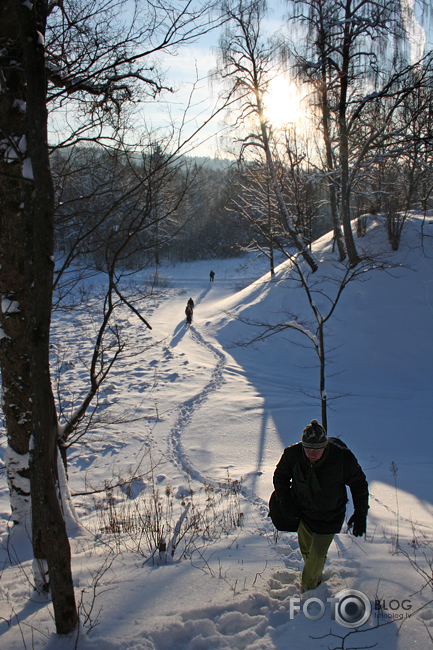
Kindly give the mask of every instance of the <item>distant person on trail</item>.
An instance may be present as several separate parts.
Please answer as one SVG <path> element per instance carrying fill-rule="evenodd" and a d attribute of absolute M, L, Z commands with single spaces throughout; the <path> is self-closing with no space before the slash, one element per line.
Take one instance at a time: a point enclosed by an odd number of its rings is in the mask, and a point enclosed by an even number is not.
<path fill-rule="evenodd" d="M 368 506 L 368 486 L 365 475 L 354 455 L 343 442 L 336 438 L 327 437 L 325 429 L 315 419 L 304 428 L 301 441 L 286 448 L 274 472 L 273 481 L 275 490 L 271 496 L 269 515 L 278 530 L 297 532 L 299 545 L 304 561 L 301 582 L 301 593 L 316 588 L 322 581 L 322 572 L 327 556 L 328 549 L 336 533 L 340 532 L 345 517 L 347 498 L 346 484 L 350 489 L 354 507 L 354 512 L 348 522 L 349 530 L 353 525 L 353 536 L 358 537 L 365 535 Z"/>
<path fill-rule="evenodd" d="M 210 274 L 210 281 L 213 282 L 214 280 L 215 274 L 213 270 L 211 270 L 209 276 Z"/>
<path fill-rule="evenodd" d="M 187 303 L 187 305 L 191 307 L 191 309 L 194 309 L 194 302 L 192 298 L 190 297 Z"/>
<path fill-rule="evenodd" d="M 193 309 L 190 305 L 188 300 L 188 302 L 185 311 L 186 316 L 186 320 L 187 324 L 191 324 L 192 320 L 193 313 Z"/>

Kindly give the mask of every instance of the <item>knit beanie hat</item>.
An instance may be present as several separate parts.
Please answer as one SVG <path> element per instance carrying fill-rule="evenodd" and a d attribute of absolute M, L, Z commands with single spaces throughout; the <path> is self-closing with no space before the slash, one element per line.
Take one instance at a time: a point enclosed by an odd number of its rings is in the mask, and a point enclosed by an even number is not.
<path fill-rule="evenodd" d="M 304 448 L 315 449 L 320 449 L 326 447 L 328 442 L 325 429 L 320 425 L 316 419 L 313 419 L 310 424 L 305 427 L 303 431 L 302 440 L 302 444 Z"/>

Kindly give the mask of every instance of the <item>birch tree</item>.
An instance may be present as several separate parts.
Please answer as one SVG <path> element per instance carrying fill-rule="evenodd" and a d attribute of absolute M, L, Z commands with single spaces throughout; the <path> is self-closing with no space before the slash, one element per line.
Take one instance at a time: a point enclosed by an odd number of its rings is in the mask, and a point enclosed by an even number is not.
<path fill-rule="evenodd" d="M 423 85 L 422 76 L 407 83 L 409 70 L 422 70 L 425 66 L 422 55 L 414 62 L 408 63 L 408 31 L 407 5 L 397 0 L 365 0 L 358 2 L 351 0 L 287 0 L 290 7 L 290 19 L 296 30 L 305 28 L 304 46 L 299 45 L 299 33 L 292 37 L 292 43 L 288 47 L 294 58 L 299 72 L 315 89 L 324 144 L 330 203 L 333 217 L 335 235 L 340 248 L 340 257 L 344 256 L 338 231 L 338 220 L 343 226 L 345 247 L 351 267 L 356 266 L 360 260 L 354 241 L 351 225 L 351 197 L 356 175 L 365 163 L 366 157 L 381 147 L 390 134 L 390 129 L 383 130 L 373 123 L 366 125 L 363 119 L 370 105 L 389 98 L 385 127 L 392 122 L 393 115 L 405 96 Z M 364 127 L 364 138 L 361 142 L 355 138 L 360 124 Z M 336 219 L 336 191 L 340 197 L 340 219 Z M 354 145 L 359 153 L 354 157 L 352 149 Z M 421 0 L 419 4 L 426 7 L 426 3 Z"/>
<path fill-rule="evenodd" d="M 241 0 L 237 2 L 223 2 L 223 10 L 229 21 L 225 33 L 220 42 L 221 60 L 217 74 L 227 84 L 230 93 L 239 98 L 239 112 L 236 125 L 241 125 L 247 130 L 247 134 L 243 140 L 243 146 L 263 149 L 269 171 L 276 200 L 286 229 L 294 245 L 314 272 L 317 268 L 317 264 L 297 230 L 293 218 L 288 209 L 278 179 L 277 171 L 272 152 L 271 133 L 271 126 L 266 115 L 264 97 L 271 79 L 276 53 L 274 46 L 266 42 L 262 32 L 262 21 L 266 7 L 264 0 L 247 1 Z M 254 132 L 248 134 L 248 129 Z"/>

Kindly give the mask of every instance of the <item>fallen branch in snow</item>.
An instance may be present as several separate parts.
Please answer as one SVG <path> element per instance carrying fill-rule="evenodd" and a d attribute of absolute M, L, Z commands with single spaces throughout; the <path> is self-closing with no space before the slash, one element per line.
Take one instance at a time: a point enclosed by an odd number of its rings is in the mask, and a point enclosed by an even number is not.
<path fill-rule="evenodd" d="M 115 484 L 108 481 L 103 482 L 105 487 L 88 490 L 81 492 L 70 492 L 71 497 L 83 496 L 87 496 L 111 491 L 117 488 L 122 488 L 131 484 L 138 479 L 151 475 L 158 466 L 159 462 L 155 464 L 151 460 L 151 467 L 143 473 L 138 473 L 139 469 L 140 469 L 145 457 L 151 452 L 145 451 L 137 463 L 134 469 L 129 469 L 130 476 L 126 479 L 118 475 L 118 480 Z M 86 484 L 87 486 L 87 479 Z"/>
<path fill-rule="evenodd" d="M 182 525 L 188 513 L 191 506 L 191 502 L 187 504 L 187 505 L 176 524 L 173 535 L 168 545 L 167 553 L 171 557 L 173 556 L 177 545 Z"/>
<path fill-rule="evenodd" d="M 252 584 L 252 586 L 254 586 L 258 577 L 262 577 L 263 573 L 266 571 L 267 565 L 267 561 L 266 559 L 264 570 L 260 572 L 257 572 L 254 580 Z"/>
<path fill-rule="evenodd" d="M 122 488 L 133 483 L 133 481 L 144 476 L 148 476 L 151 471 L 150 470 L 142 474 L 134 475 L 131 479 L 122 480 L 118 482 L 113 484 L 106 482 L 103 488 L 99 488 L 88 491 L 80 492 L 71 492 L 71 497 L 83 496 L 87 496 L 102 493 L 113 490 L 117 488 Z"/>
<path fill-rule="evenodd" d="M 102 581 L 107 572 L 111 570 L 112 564 L 117 556 L 105 557 L 103 564 L 94 572 L 91 571 L 92 580 L 88 588 L 81 588 L 81 594 L 80 601 L 78 605 L 78 610 L 83 618 L 82 623 L 83 627 L 87 628 L 87 634 L 99 624 L 99 616 L 103 608 L 102 605 L 95 614 L 95 607 L 96 599 L 105 592 L 115 588 L 106 586 L 110 584 L 111 580 L 103 584 Z M 86 603 L 85 596 L 89 589 L 91 596 L 90 601 Z"/>
<path fill-rule="evenodd" d="M 351 630 L 343 636 L 333 633 L 331 629 L 329 633 L 319 637 L 314 637 L 310 635 L 310 638 L 314 640 L 320 640 L 324 639 L 328 637 L 334 637 L 341 640 L 341 645 L 335 646 L 331 649 L 328 645 L 328 650 L 367 650 L 375 647 L 379 644 L 377 642 L 371 645 L 363 646 L 359 646 L 356 648 L 348 648 L 345 641 L 355 634 L 359 634 L 371 632 L 381 627 L 381 628 L 394 622 L 392 620 L 380 623 L 378 618 L 376 625 L 372 627 L 362 629 L 358 628 Z"/>

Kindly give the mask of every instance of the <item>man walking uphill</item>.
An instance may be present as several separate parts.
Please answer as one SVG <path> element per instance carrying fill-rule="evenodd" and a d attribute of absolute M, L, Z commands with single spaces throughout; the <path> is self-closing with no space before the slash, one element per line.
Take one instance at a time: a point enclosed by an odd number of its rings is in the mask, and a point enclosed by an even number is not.
<path fill-rule="evenodd" d="M 368 507 L 368 486 L 365 475 L 352 452 L 336 438 L 327 438 L 325 430 L 315 419 L 303 429 L 302 441 L 286 448 L 274 472 L 274 482 L 276 502 L 275 507 L 280 510 L 281 519 L 283 523 L 282 530 L 293 530 L 290 526 L 284 527 L 284 523 L 293 518 L 294 514 L 300 518 L 297 529 L 299 546 L 304 560 L 304 566 L 302 574 L 301 591 L 315 589 L 320 583 L 328 549 L 334 537 L 340 530 L 344 521 L 347 499 L 346 484 L 350 488 L 354 506 L 354 512 L 348 523 L 349 527 L 353 526 L 353 536 L 362 536 L 366 531 L 366 523 Z"/>

